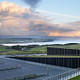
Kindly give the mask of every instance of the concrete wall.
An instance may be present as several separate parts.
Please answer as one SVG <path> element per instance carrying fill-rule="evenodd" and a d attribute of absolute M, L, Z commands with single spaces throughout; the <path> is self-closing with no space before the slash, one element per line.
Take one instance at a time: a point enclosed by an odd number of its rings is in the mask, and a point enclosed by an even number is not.
<path fill-rule="evenodd" d="M 38 58 L 28 57 L 15 57 L 13 58 L 24 60 L 35 62 L 41 63 L 54 65 L 59 66 L 67 67 L 72 68 L 79 68 L 80 66 L 80 58 L 56 58 L 58 57 L 52 58 L 44 58 L 36 57 Z"/>
<path fill-rule="evenodd" d="M 73 56 L 79 56 L 80 54 L 80 50 L 74 49 L 70 49 L 58 48 L 47 48 L 47 54 L 50 55 L 66 55 L 70 56 L 68 55 Z"/>

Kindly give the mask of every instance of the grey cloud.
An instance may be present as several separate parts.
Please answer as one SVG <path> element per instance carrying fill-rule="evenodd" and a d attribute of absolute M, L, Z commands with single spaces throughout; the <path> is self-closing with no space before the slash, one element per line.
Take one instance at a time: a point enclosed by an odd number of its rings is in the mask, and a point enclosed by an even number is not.
<path fill-rule="evenodd" d="M 59 32 L 65 32 L 63 33 L 68 32 L 72 32 L 76 30 L 72 28 L 67 27 L 69 28 L 65 27 L 65 29 L 63 25 L 63 27 L 58 27 L 61 25 L 57 24 L 59 25 L 51 24 L 53 25 L 46 23 L 47 24 L 43 23 L 39 24 L 30 23 L 31 30 L 41 31 L 45 31 L 45 30 L 47 31 L 51 31 L 56 32 L 54 31 Z M 66 26 L 66 25 L 65 24 L 65 26 Z"/>
<path fill-rule="evenodd" d="M 76 31 L 72 28 L 69 28 L 65 27 L 65 29 L 63 25 L 63 27 L 59 27 L 59 25 L 56 25 L 56 27 L 53 23 L 53 26 L 49 26 L 48 24 L 48 30 L 52 31 L 63 32 L 69 32 Z M 65 26 L 66 26 L 66 25 L 65 24 Z"/>
<path fill-rule="evenodd" d="M 23 0 L 24 2 L 30 6 L 31 10 L 35 9 L 41 1 L 42 0 Z"/>

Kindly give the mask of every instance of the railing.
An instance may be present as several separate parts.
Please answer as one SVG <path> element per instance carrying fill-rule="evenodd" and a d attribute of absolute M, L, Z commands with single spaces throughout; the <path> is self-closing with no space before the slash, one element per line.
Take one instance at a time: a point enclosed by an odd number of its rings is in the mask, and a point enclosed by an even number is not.
<path fill-rule="evenodd" d="M 79 75 L 80 75 L 80 69 L 76 69 L 66 72 L 62 73 L 64 74 L 60 74 L 58 75 L 53 77 L 53 76 L 45 78 L 44 80 L 68 80 Z"/>

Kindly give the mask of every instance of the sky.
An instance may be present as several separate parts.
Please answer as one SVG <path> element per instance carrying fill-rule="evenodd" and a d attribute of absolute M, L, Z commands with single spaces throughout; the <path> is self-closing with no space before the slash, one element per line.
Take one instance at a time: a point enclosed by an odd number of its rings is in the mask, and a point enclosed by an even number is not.
<path fill-rule="evenodd" d="M 73 21 L 77 21 L 80 20 L 80 11 L 79 10 L 80 6 L 79 2 L 80 4 L 80 0 L 42 0 L 40 4 L 39 5 L 36 10 L 43 12 L 41 13 L 45 15 L 46 12 L 46 16 L 48 16 L 52 19 L 50 20 L 54 19 L 52 20 L 56 19 L 56 23 L 64 23 Z M 26 4 L 21 0 L 4 0 L 5 1 L 7 1 L 15 3 L 21 6 L 26 8 L 30 6 Z M 3 1 L 3 0 L 0 0 L 1 1 Z"/>
<path fill-rule="evenodd" d="M 1 16 L 0 21 L 0 35 L 24 35 L 28 36 L 26 35 L 39 36 L 58 36 L 75 37 L 79 37 L 80 33 L 80 10 L 79 12 L 80 4 L 79 5 L 80 1 L 80 0 L 0 0 L 0 18 Z M 15 23 L 15 24 L 12 23 L 16 22 Z M 6 33 L 3 33 L 4 32 Z"/>

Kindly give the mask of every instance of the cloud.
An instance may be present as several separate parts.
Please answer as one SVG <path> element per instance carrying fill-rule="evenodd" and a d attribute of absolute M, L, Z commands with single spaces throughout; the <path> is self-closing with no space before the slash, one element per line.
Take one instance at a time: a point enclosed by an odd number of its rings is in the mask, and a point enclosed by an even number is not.
<path fill-rule="evenodd" d="M 50 21 L 46 19 L 46 17 L 41 16 L 40 13 L 35 12 L 35 13 L 32 14 L 31 10 L 26 8 L 23 8 L 15 4 L 8 2 L 0 2 L 0 35 L 24 35 L 28 36 L 26 35 L 37 36 L 67 36 L 65 37 L 69 36 L 73 37 L 76 36 L 80 36 L 80 22 L 78 21 L 79 22 L 75 22 L 64 24 L 55 24 L 55 20 L 53 23 L 48 22 Z"/>
<path fill-rule="evenodd" d="M 55 21 L 55 23 L 66 23 L 78 21 L 80 20 L 80 16 L 75 16 L 67 14 L 59 13 L 50 11 L 42 10 L 36 10 L 38 11 L 43 15 L 48 17 L 49 18 L 51 22 Z"/>
<path fill-rule="evenodd" d="M 23 0 L 25 3 L 29 5 L 31 10 L 34 10 L 38 5 L 41 1 L 42 0 Z"/>

